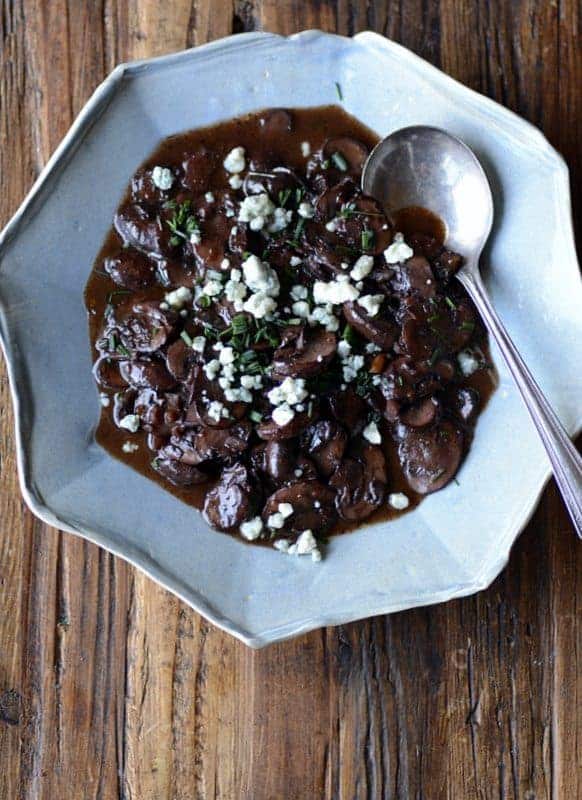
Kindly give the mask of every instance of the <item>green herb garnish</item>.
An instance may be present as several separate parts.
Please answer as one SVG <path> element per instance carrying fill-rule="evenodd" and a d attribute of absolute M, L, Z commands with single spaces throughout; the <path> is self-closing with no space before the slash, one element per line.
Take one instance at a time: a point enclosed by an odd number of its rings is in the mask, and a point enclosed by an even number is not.
<path fill-rule="evenodd" d="M 109 350 L 111 351 L 115 351 L 117 346 L 116 335 L 113 333 L 109 335 Z"/>
<path fill-rule="evenodd" d="M 291 188 L 287 188 L 278 192 L 278 196 L 279 206 L 283 208 L 285 207 L 291 195 Z"/>
<path fill-rule="evenodd" d="M 373 375 L 365 370 L 360 370 L 357 375 L 354 381 L 354 386 L 356 394 L 362 398 L 367 396 L 373 387 Z"/>
<path fill-rule="evenodd" d="M 130 354 L 129 350 L 123 345 L 122 344 L 118 344 L 116 348 L 116 352 L 120 354 L 125 356 L 129 356 Z"/>
<path fill-rule="evenodd" d="M 470 321 L 465 321 L 460 324 L 460 329 L 464 331 L 471 332 L 473 331 L 475 327 L 475 323 Z"/>
<path fill-rule="evenodd" d="M 336 91 L 339 99 L 341 101 L 343 101 L 343 94 L 341 86 L 339 82 L 335 82 Z"/>
<path fill-rule="evenodd" d="M 348 170 L 348 163 L 342 154 L 336 151 L 331 156 L 331 160 L 338 170 L 345 172 Z"/>
<path fill-rule="evenodd" d="M 375 236 L 373 231 L 365 227 L 361 234 L 361 242 L 362 250 L 366 251 L 371 249 L 373 245 Z"/>
<path fill-rule="evenodd" d="M 449 307 L 453 310 L 456 310 L 456 306 L 454 302 L 452 301 L 450 297 L 446 296 L 445 297 L 445 301 Z"/>
<path fill-rule="evenodd" d="M 251 410 L 249 413 L 249 417 L 252 421 L 256 423 L 260 423 L 263 419 L 263 415 L 255 410 Z"/>
<path fill-rule="evenodd" d="M 193 342 L 192 341 L 191 337 L 189 335 L 186 331 L 182 331 L 180 334 L 181 339 L 185 342 L 187 346 L 192 347 Z"/>
<path fill-rule="evenodd" d="M 187 200 L 180 204 L 173 204 L 168 207 L 175 209 L 171 219 L 167 220 L 167 224 L 173 234 L 169 241 L 172 246 L 178 245 L 182 240 L 187 241 L 194 232 L 199 231 L 199 224 L 195 217 L 191 212 L 191 201 Z"/>
<path fill-rule="evenodd" d="M 342 338 L 346 341 L 353 347 L 357 342 L 357 336 L 353 328 L 347 323 L 342 332 Z"/>
<path fill-rule="evenodd" d="M 434 366 L 438 361 L 441 357 L 442 353 L 442 351 L 440 347 L 436 347 L 432 353 L 429 362 L 430 366 Z"/>
<path fill-rule="evenodd" d="M 211 299 L 209 296 L 205 295 L 200 295 L 197 300 L 196 302 L 199 307 L 205 309 L 210 307 L 211 303 Z"/>

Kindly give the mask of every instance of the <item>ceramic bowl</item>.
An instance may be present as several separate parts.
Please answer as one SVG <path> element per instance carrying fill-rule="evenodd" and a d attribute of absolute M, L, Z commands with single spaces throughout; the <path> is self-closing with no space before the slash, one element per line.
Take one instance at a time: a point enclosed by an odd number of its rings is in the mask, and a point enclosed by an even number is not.
<path fill-rule="evenodd" d="M 448 130 L 468 143 L 482 159 L 494 190 L 496 222 L 484 263 L 486 281 L 497 309 L 567 429 L 573 434 L 582 423 L 582 289 L 573 245 L 567 167 L 538 130 L 497 104 L 465 88 L 403 48 L 373 33 L 363 33 L 351 39 L 310 31 L 286 38 L 264 33 L 241 34 L 186 52 L 118 67 L 94 93 L 0 239 L 0 335 L 8 367 L 16 414 L 19 476 L 25 500 L 33 512 L 48 523 L 91 540 L 135 564 L 219 626 L 255 648 L 315 628 L 466 595 L 488 586 L 505 564 L 511 546 L 533 510 L 550 471 L 545 454 L 509 374 L 493 348 L 501 383 L 478 423 L 474 444 L 456 482 L 426 499 L 418 509 L 393 522 L 368 526 L 332 540 L 321 563 L 251 546 L 210 529 L 198 513 L 100 449 L 93 440 L 99 409 L 92 370 L 82 289 L 130 175 L 161 139 L 172 134 L 268 106 L 311 106 L 337 102 L 336 81 L 341 86 L 345 108 L 381 135 L 403 126 L 428 123 Z"/>

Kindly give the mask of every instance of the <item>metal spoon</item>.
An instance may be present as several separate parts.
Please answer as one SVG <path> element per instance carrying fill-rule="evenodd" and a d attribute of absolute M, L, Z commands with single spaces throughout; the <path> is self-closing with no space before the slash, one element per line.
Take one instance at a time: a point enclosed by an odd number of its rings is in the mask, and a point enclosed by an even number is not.
<path fill-rule="evenodd" d="M 491 303 L 479 272 L 479 258 L 490 233 L 493 219 L 493 202 L 491 190 L 483 168 L 475 155 L 462 141 L 440 129 L 426 126 L 413 126 L 396 131 L 378 143 L 367 159 L 362 176 L 363 191 L 374 197 L 388 209 L 394 210 L 414 206 L 427 208 L 441 218 L 447 229 L 446 245 L 464 256 L 466 261 L 457 276 L 472 299 L 487 327 L 499 346 L 548 454 L 556 480 L 579 537 L 582 538 L 582 459 L 519 354 Z"/>

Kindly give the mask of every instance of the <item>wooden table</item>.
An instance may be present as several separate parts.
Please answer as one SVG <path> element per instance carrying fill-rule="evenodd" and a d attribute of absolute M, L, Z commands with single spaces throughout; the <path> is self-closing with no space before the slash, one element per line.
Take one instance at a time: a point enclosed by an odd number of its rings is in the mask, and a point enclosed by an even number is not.
<path fill-rule="evenodd" d="M 17 486 L 11 405 L 5 371 L 0 371 L 0 799 L 7 800 L 219 798 L 255 800 L 497 798 L 571 800 L 582 797 L 582 624 L 577 597 L 582 597 L 582 554 L 553 483 L 513 553 L 508 567 L 488 591 L 464 600 L 316 632 L 257 653 L 220 632 L 126 563 L 81 540 L 46 527 L 26 511 Z M 541 127 L 570 163 L 578 223 L 581 211 L 582 69 L 577 0 L 386 0 L 294 0 L 172 0 L 12 0 L 3 0 L 1 13 L 0 154 L 0 223 L 6 222 L 95 86 L 120 61 L 164 53 L 244 30 L 263 29 L 287 33 L 314 26 L 348 35 L 369 27 L 397 40 L 464 82 L 507 105 Z"/>

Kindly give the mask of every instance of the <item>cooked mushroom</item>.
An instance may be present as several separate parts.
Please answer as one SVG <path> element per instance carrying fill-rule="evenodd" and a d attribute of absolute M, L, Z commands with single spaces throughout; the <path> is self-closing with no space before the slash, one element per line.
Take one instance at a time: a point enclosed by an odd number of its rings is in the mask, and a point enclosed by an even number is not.
<path fill-rule="evenodd" d="M 146 253 L 151 253 L 161 255 L 169 255 L 173 249 L 170 244 L 171 234 L 170 229 L 165 222 L 166 214 L 156 213 L 138 204 L 131 204 L 120 209 L 114 217 L 115 228 L 124 242 Z"/>
<path fill-rule="evenodd" d="M 364 308 L 356 302 L 348 302 L 343 305 L 343 312 L 349 324 L 359 333 L 371 342 L 384 350 L 390 350 L 398 335 L 398 328 L 388 308 L 382 308 L 377 316 L 371 317 Z"/>
<path fill-rule="evenodd" d="M 348 439 L 346 432 L 338 423 L 327 420 L 321 420 L 304 430 L 300 438 L 300 445 L 302 449 L 315 463 L 322 477 L 329 477 L 338 467 L 344 454 Z"/>
<path fill-rule="evenodd" d="M 446 420 L 430 427 L 421 429 L 405 428 L 400 432 L 401 438 L 398 447 L 398 455 L 406 478 L 412 489 L 420 494 L 428 494 L 444 487 L 453 478 L 459 467 L 463 451 L 463 433 L 452 423 Z"/>
<path fill-rule="evenodd" d="M 167 370 L 165 364 L 152 358 L 146 356 L 129 361 L 123 361 L 120 367 L 120 373 L 127 383 L 136 388 L 151 388 L 157 391 L 167 391 L 175 386 L 176 380 Z"/>
<path fill-rule="evenodd" d="M 157 278 L 156 267 L 154 262 L 141 253 L 131 249 L 121 250 L 116 256 L 106 258 L 103 263 L 103 269 L 112 279 L 115 283 L 127 289 L 134 290 L 140 290 L 155 285 Z"/>
<path fill-rule="evenodd" d="M 309 330 L 299 327 L 295 341 L 277 349 L 273 356 L 273 379 L 278 379 L 288 376 L 299 378 L 307 378 L 324 370 L 332 360 L 335 354 L 337 345 L 336 336 L 322 328 Z"/>
<path fill-rule="evenodd" d="M 264 523 L 268 526 L 270 516 L 279 513 L 280 504 L 289 504 L 292 508 L 292 512 L 284 521 L 284 532 L 300 533 L 308 529 L 321 534 L 327 532 L 335 522 L 336 514 L 334 506 L 335 492 L 317 481 L 301 481 L 280 489 L 267 498 L 262 514 Z"/>
<path fill-rule="evenodd" d="M 353 521 L 365 519 L 381 506 L 385 498 L 387 476 L 386 471 L 385 457 L 380 447 L 370 444 L 360 445 L 352 457 L 346 458 L 331 476 L 329 483 L 336 491 L 336 506 L 339 514 L 343 519 Z"/>
<path fill-rule="evenodd" d="M 231 530 L 240 526 L 245 520 L 252 516 L 261 499 L 261 494 L 257 486 L 253 484 L 249 471 L 244 465 L 238 463 L 230 467 L 225 468 L 218 483 L 206 496 L 204 506 L 204 516 L 211 525 L 220 530 Z"/>
<path fill-rule="evenodd" d="M 200 484 L 209 480 L 209 476 L 197 468 L 186 463 L 168 458 L 158 458 L 153 459 L 152 465 L 154 470 L 175 486 L 183 487 L 187 487 Z"/>

